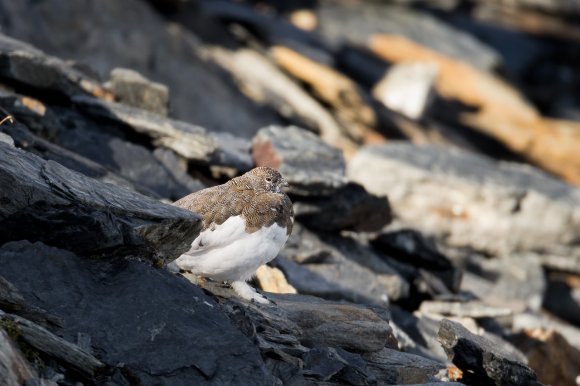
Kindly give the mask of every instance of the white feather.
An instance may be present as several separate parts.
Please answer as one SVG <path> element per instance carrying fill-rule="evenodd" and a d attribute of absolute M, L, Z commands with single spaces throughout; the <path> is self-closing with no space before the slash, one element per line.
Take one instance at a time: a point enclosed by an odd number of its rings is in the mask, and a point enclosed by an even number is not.
<path fill-rule="evenodd" d="M 286 230 L 275 223 L 268 227 L 264 227 L 252 233 L 247 233 L 245 229 L 245 221 L 239 215 L 230 218 L 213 230 L 209 228 L 204 231 L 193 241 L 191 250 L 179 257 L 175 262 L 182 269 L 220 281 L 226 281 L 231 282 L 248 280 L 253 276 L 258 267 L 275 258 L 288 237 Z"/>

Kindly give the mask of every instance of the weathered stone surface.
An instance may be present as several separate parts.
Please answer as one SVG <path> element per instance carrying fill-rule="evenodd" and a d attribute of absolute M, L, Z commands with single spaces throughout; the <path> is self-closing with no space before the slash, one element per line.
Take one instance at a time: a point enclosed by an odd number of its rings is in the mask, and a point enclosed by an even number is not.
<path fill-rule="evenodd" d="M 474 301 L 462 303 L 456 302 L 430 301 L 422 301 L 419 311 L 424 314 L 433 314 L 446 316 L 476 318 L 493 318 L 509 316 L 513 314 L 512 310 L 504 308 L 491 307 L 480 301 Z"/>
<path fill-rule="evenodd" d="M 0 132 L 0 142 L 3 142 L 13 146 L 15 145 L 13 138 L 7 134 Z"/>
<path fill-rule="evenodd" d="M 0 239 L 2 243 L 12 240 L 28 239 L 66 248 L 82 254 L 94 254 L 113 249 L 123 249 L 127 254 L 136 253 L 139 257 L 169 261 L 174 259 L 189 248 L 191 242 L 199 232 L 199 217 L 194 214 L 112 185 L 105 184 L 72 171 L 52 161 L 45 161 L 36 156 L 0 142 L 0 185 L 4 187 L 0 193 L 2 205 L 0 209 Z"/>
<path fill-rule="evenodd" d="M 67 322 L 57 331 L 67 341 L 75 341 L 79 332 L 90 334 L 94 351 L 100 360 L 111 366 L 111 372 L 118 382 L 138 381 L 142 385 L 166 384 L 177 385 L 230 385 L 239 384 L 272 385 L 273 380 L 266 370 L 258 351 L 251 342 L 238 331 L 218 309 L 217 304 L 200 290 L 183 279 L 136 261 L 119 260 L 87 261 L 69 252 L 46 246 L 40 243 L 32 244 L 22 241 L 7 244 L 0 248 L 0 273 L 18 287 L 27 301 L 36 306 L 49 309 Z"/>
<path fill-rule="evenodd" d="M 572 385 L 577 384 L 578 374 L 580 374 L 580 350 L 576 347 L 572 346 L 560 333 L 552 329 L 529 329 L 509 338 L 517 347 L 521 349 L 528 359 L 528 364 L 537 374 L 539 379 L 543 382 L 550 385 Z"/>
<path fill-rule="evenodd" d="M 207 133 L 204 128 L 180 121 L 170 119 L 142 110 L 116 103 L 103 101 L 95 98 L 83 97 L 76 97 L 72 100 L 85 113 L 98 118 L 104 118 L 118 124 L 129 127 L 138 133 L 149 136 L 155 145 L 167 147 L 189 160 L 207 165 L 212 164 L 232 167 L 238 170 L 243 171 L 250 169 L 252 165 L 250 157 L 246 148 L 246 152 L 240 151 L 240 143 L 245 146 L 247 142 L 240 138 L 236 139 L 226 133 L 217 135 Z"/>
<path fill-rule="evenodd" d="M 208 64 L 198 52 L 201 43 L 197 37 L 185 28 L 175 23 L 170 23 L 146 2 L 137 0 L 129 0 L 121 4 L 115 0 L 109 0 L 72 3 L 66 0 L 50 0 L 46 2 L 32 4 L 1 0 L 3 31 L 13 37 L 27 41 L 51 54 L 87 63 L 105 78 L 114 67 L 131 68 L 149 79 L 167 85 L 171 91 L 172 101 L 172 116 L 217 131 L 230 132 L 250 140 L 258 128 L 271 124 L 279 124 L 280 120 L 272 110 L 257 106 L 242 94 L 228 74 Z M 16 20 L 34 20 L 34 23 L 17 23 Z M 83 23 L 71 22 L 83 19 Z"/>
<path fill-rule="evenodd" d="M 439 362 L 416 355 L 402 352 L 384 347 L 381 351 L 369 354 L 364 354 L 363 357 L 367 362 L 368 370 L 372 373 L 379 379 L 387 384 L 401 384 L 424 383 L 428 382 L 437 373 L 446 367 L 444 363 Z"/>
<path fill-rule="evenodd" d="M 506 352 L 501 352 L 489 341 L 470 332 L 458 323 L 444 319 L 441 323 L 438 335 L 440 341 L 449 358 L 463 371 L 463 379 L 467 384 L 480 385 L 531 385 L 540 385 L 534 372 L 522 363 L 516 360 Z"/>
<path fill-rule="evenodd" d="M 580 278 L 577 276 L 552 272 L 547 275 L 548 281 L 542 304 L 543 307 L 559 317 L 579 327 L 580 327 Z"/>
<path fill-rule="evenodd" d="M 361 386 L 365 386 L 371 384 L 376 384 L 377 379 L 370 375 L 365 362 L 359 355 L 340 349 L 329 347 L 323 348 L 314 348 L 304 355 L 304 373 L 308 376 L 323 381 L 329 381 L 344 382 L 350 385 Z"/>
<path fill-rule="evenodd" d="M 349 230 L 366 232 L 377 231 L 381 229 L 391 221 L 391 209 L 387 199 L 369 193 L 360 185 L 353 183 L 348 183 L 347 185 L 339 189 L 327 197 L 304 197 L 294 202 L 295 219 L 310 228 L 328 232 L 330 231 Z"/>
<path fill-rule="evenodd" d="M 0 77 L 45 91 L 59 93 L 69 98 L 78 95 L 88 94 L 111 99 L 110 93 L 103 88 L 98 82 L 57 58 L 49 56 L 27 44 L 0 34 Z"/>
<path fill-rule="evenodd" d="M 294 126 L 285 127 L 275 126 L 270 126 L 260 130 L 254 138 L 252 145 L 252 156 L 257 166 L 268 166 L 278 169 L 290 185 L 289 193 L 303 196 L 320 195 L 328 195 L 346 185 L 344 157 L 339 150 L 328 145 L 312 133 Z"/>
<path fill-rule="evenodd" d="M 178 155 L 173 151 L 167 148 L 159 147 L 154 150 L 153 154 L 165 167 L 172 175 L 179 182 L 188 189 L 189 193 L 197 191 L 208 187 L 200 181 L 192 177 L 188 172 L 188 168 L 187 161 L 182 157 Z"/>
<path fill-rule="evenodd" d="M 496 255 L 507 255 L 517 251 L 539 251 L 564 255 L 580 255 L 576 234 L 580 228 L 580 194 L 577 190 L 530 167 L 505 163 L 498 163 L 486 158 L 460 151 L 431 146 L 419 147 L 401 143 L 393 143 L 384 146 L 367 147 L 361 150 L 348 166 L 347 174 L 353 180 L 361 184 L 371 193 L 388 196 L 397 217 L 405 225 L 435 235 L 449 245 L 469 248 Z"/>
<path fill-rule="evenodd" d="M 19 386 L 36 380 L 36 374 L 14 342 L 5 331 L 4 329 L 0 328 L 0 375 L 0 386 Z"/>
<path fill-rule="evenodd" d="M 109 85 L 117 100 L 124 104 L 142 109 L 165 116 L 167 116 L 169 107 L 169 91 L 166 85 L 150 81 L 137 72 L 129 69 L 121 68 L 116 68 L 111 71 Z"/>
<path fill-rule="evenodd" d="M 326 37 L 337 43 L 343 40 L 358 45 L 363 45 L 367 43 L 370 36 L 377 33 L 387 33 L 400 35 L 448 55 L 468 62 L 480 68 L 490 69 L 496 66 L 501 62 L 501 58 L 493 48 L 461 30 L 441 21 L 425 12 L 390 4 L 368 2 L 357 4 L 324 2 L 317 8 L 317 14 L 319 18 L 321 33 Z"/>
<path fill-rule="evenodd" d="M 521 312 L 527 309 L 532 310 L 537 310 L 541 307 L 546 287 L 546 279 L 538 258 L 533 254 L 515 254 L 509 257 L 490 259 L 470 259 L 461 284 L 462 291 L 470 292 L 490 305 L 502 308 L 507 307 L 516 312 Z"/>
<path fill-rule="evenodd" d="M 302 269 L 285 270 L 284 265 L 279 266 L 286 275 L 288 280 L 299 292 L 334 299 L 344 299 L 356 302 L 366 302 L 371 304 L 386 305 L 389 299 L 401 299 L 408 295 L 409 285 L 397 272 L 372 251 L 352 238 L 330 235 L 324 235 L 318 236 L 304 228 L 295 224 L 294 231 L 279 255 L 300 264 L 300 268 L 304 268 L 311 273 L 307 277 Z"/>
<path fill-rule="evenodd" d="M 553 317 L 546 313 L 528 312 L 514 314 L 512 331 L 520 332 L 527 329 L 554 329 L 564 336 L 569 343 L 575 347 L 580 347 L 580 328 Z"/>
<path fill-rule="evenodd" d="M 402 263 L 409 264 L 418 269 L 430 272 L 442 281 L 449 291 L 456 292 L 459 288 L 462 275 L 460 270 L 455 267 L 449 259 L 438 250 L 435 244 L 416 231 L 408 229 L 404 229 L 380 234 L 370 242 L 374 248 L 389 257 L 397 260 Z M 421 276 L 420 271 L 416 276 Z"/>
<path fill-rule="evenodd" d="M 532 105 L 514 88 L 499 78 L 490 73 L 482 71 L 464 62 L 456 60 L 396 35 L 377 35 L 369 43 L 373 51 L 385 59 L 395 63 L 413 61 L 435 63 L 440 69 L 436 84 L 438 93 L 448 100 L 459 100 L 464 104 L 473 108 L 471 112 L 460 113 L 456 118 L 457 123 L 465 125 L 493 138 L 502 143 L 510 150 L 548 171 L 557 175 L 574 184 L 580 184 L 580 157 L 577 151 L 580 141 L 580 137 L 573 134 L 565 127 L 578 126 L 573 122 L 561 122 L 542 117 L 537 109 Z"/>

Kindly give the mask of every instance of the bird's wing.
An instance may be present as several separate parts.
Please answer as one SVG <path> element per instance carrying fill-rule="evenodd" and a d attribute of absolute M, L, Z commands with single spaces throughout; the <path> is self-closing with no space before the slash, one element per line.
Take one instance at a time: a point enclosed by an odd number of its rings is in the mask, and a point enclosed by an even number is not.
<path fill-rule="evenodd" d="M 236 199 L 232 199 L 231 194 L 224 185 L 220 185 L 193 193 L 175 202 L 174 205 L 193 211 L 202 217 L 203 221 L 203 227 L 198 237 L 193 242 L 190 252 L 202 251 L 226 245 L 242 237 L 245 230 L 244 221 L 241 216 L 244 208 L 250 197 L 249 192 L 239 191 L 235 194 Z"/>

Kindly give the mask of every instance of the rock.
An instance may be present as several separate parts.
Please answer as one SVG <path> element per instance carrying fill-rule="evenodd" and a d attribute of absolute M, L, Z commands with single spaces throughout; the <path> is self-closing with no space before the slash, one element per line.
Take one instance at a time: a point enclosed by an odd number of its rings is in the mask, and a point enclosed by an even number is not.
<path fill-rule="evenodd" d="M 510 316 L 514 313 L 511 309 L 491 307 L 480 301 L 473 301 L 464 303 L 454 302 L 430 301 L 423 301 L 419 309 L 422 314 L 432 314 L 446 316 L 450 316 L 462 318 L 465 317 L 477 319 L 480 318 L 494 318 Z"/>
<path fill-rule="evenodd" d="M 321 101 L 330 106 L 348 137 L 358 143 L 377 143 L 384 142 L 385 138 L 375 130 L 377 123 L 377 118 L 373 109 L 368 103 L 365 95 L 353 81 L 341 73 L 331 68 L 285 46 L 276 46 L 271 49 L 272 57 L 279 66 L 293 76 L 313 89 L 315 94 Z M 346 156 L 351 155 L 347 148 Z M 337 146 L 336 142 L 331 144 Z"/>
<path fill-rule="evenodd" d="M 3 31 L 11 36 L 27 41 L 53 55 L 69 58 L 88 64 L 104 77 L 115 67 L 131 68 L 151 80 L 167 85 L 172 93 L 172 117 L 209 128 L 213 131 L 230 132 L 247 139 L 251 138 L 259 127 L 282 122 L 273 111 L 256 105 L 243 95 L 228 74 L 209 64 L 200 52 L 202 46 L 197 36 L 178 24 L 167 20 L 153 9 L 146 1 L 130 0 L 120 5 L 116 0 L 72 4 L 62 0 L 50 0 L 45 3 L 32 5 L 2 0 L 0 4 L 4 14 Z M 34 29 L 30 23 L 12 23 L 12 20 L 36 20 Z M 83 19 L 83 23 L 75 24 L 70 21 Z"/>
<path fill-rule="evenodd" d="M 110 74 L 109 86 L 115 95 L 116 99 L 121 103 L 165 116 L 168 116 L 169 102 L 169 91 L 166 85 L 150 81 L 137 72 L 129 69 L 121 68 L 114 68 Z"/>
<path fill-rule="evenodd" d="M 530 329 L 522 332 L 510 338 L 516 346 L 522 350 L 528 359 L 528 364 L 537 374 L 539 379 L 546 384 L 555 385 L 572 385 L 577 384 L 578 376 L 580 373 L 580 351 L 577 347 L 573 347 L 563 336 L 553 329 Z"/>
<path fill-rule="evenodd" d="M 405 63 L 397 64 L 390 68 L 383 78 L 377 83 L 373 89 L 373 95 L 388 108 L 398 112 L 411 119 L 418 120 L 424 116 L 433 98 L 433 87 L 438 71 L 437 66 L 429 63 L 415 62 L 417 63 Z"/>
<path fill-rule="evenodd" d="M 0 185 L 4 187 L 1 193 L 0 200 L 3 204 L 0 210 L 0 244 L 13 240 L 27 239 L 67 248 L 78 253 L 89 255 L 99 254 L 107 250 L 120 249 L 126 254 L 132 254 L 155 261 L 171 261 L 187 250 L 199 231 L 200 218 L 191 212 L 160 203 L 145 196 L 91 179 L 70 170 L 52 161 L 45 161 L 34 155 L 0 143 Z"/>
<path fill-rule="evenodd" d="M 328 145 L 312 133 L 294 126 L 286 127 L 270 126 L 260 130 L 254 138 L 252 144 L 252 156 L 256 166 L 268 166 L 278 169 L 290 185 L 289 193 L 303 196 L 320 195 L 329 195 L 342 187 L 346 186 L 345 169 L 345 163 L 342 153 L 338 150 Z"/>
<path fill-rule="evenodd" d="M 580 157 L 576 150 L 579 145 L 580 137 L 570 134 L 568 130 L 561 128 L 562 122 L 557 122 L 541 117 L 539 112 L 515 89 L 490 73 L 484 72 L 466 63 L 453 59 L 396 35 L 380 35 L 373 38 L 370 43 L 371 49 L 380 56 L 393 63 L 413 61 L 435 63 L 440 69 L 436 85 L 438 93 L 448 100 L 457 100 L 476 109 L 472 112 L 459 113 L 456 124 L 465 125 L 495 139 L 503 144 L 510 150 L 542 168 L 561 177 L 574 184 L 580 184 Z M 567 125 L 575 125 L 569 121 Z"/>
<path fill-rule="evenodd" d="M 75 341 L 79 332 L 90 334 L 93 348 L 99 359 L 108 365 L 117 383 L 138 382 L 143 385 L 166 384 L 178 385 L 205 384 L 231 385 L 236 384 L 272 385 L 274 381 L 267 371 L 257 349 L 220 311 L 213 300 L 187 281 L 162 270 L 155 269 L 143 263 L 121 259 L 85 260 L 69 252 L 46 246 L 40 243 L 33 244 L 22 241 L 7 244 L 0 248 L 0 273 L 18 287 L 27 301 L 36 306 L 49 309 L 67 322 L 57 332 L 67 341 Z"/>
<path fill-rule="evenodd" d="M 177 181 L 187 189 L 189 193 L 201 190 L 208 187 L 200 181 L 192 177 L 188 172 L 188 168 L 187 161 L 182 157 L 178 155 L 173 151 L 162 147 L 158 147 L 153 151 L 153 155 L 161 162 L 174 178 Z"/>
<path fill-rule="evenodd" d="M 455 28 L 441 21 L 438 17 L 411 7 L 404 7 L 397 5 L 367 2 L 358 4 L 323 2 L 317 9 L 322 35 L 337 43 L 344 41 L 359 46 L 365 45 L 373 34 L 382 33 L 402 36 L 442 53 L 458 59 L 464 60 L 479 68 L 490 70 L 500 65 L 503 58 L 493 48 L 472 36 L 459 28 Z"/>
<path fill-rule="evenodd" d="M 154 145 L 167 147 L 189 160 L 206 165 L 213 164 L 231 167 L 241 171 L 249 170 L 252 166 L 249 154 L 240 154 L 238 143 L 233 149 L 230 142 L 231 136 L 219 137 L 208 134 L 204 128 L 184 122 L 173 120 L 142 110 L 111 102 L 102 101 L 95 98 L 75 97 L 73 102 L 85 113 L 99 119 L 106 119 L 113 123 L 129 127 L 136 132 L 150 137 Z"/>
<path fill-rule="evenodd" d="M 429 359 L 420 356 L 402 352 L 384 347 L 381 351 L 369 354 L 364 354 L 363 357 L 367 362 L 367 369 L 385 384 L 401 384 L 424 383 L 430 381 L 432 377 L 440 371 L 446 368 L 445 364 Z"/>
<path fill-rule="evenodd" d="M 286 279 L 282 271 L 275 267 L 271 267 L 267 265 L 261 265 L 256 272 L 255 279 L 263 291 L 275 293 L 284 293 L 295 294 L 297 293 L 296 289 L 289 284 Z"/>
<path fill-rule="evenodd" d="M 577 190 L 530 167 L 506 163 L 498 163 L 486 158 L 457 150 L 446 150 L 434 146 L 418 147 L 401 143 L 393 143 L 387 145 L 363 148 L 348 165 L 347 174 L 352 180 L 361 184 L 372 194 L 387 195 L 401 224 L 436 236 L 441 241 L 450 246 L 467 248 L 493 255 L 509 255 L 515 252 L 529 252 L 541 249 L 542 253 L 575 256 L 580 255 L 580 250 L 576 245 L 576 235 L 580 226 L 580 195 Z"/>
<path fill-rule="evenodd" d="M 323 381 L 328 381 L 333 380 L 338 382 L 342 381 L 350 385 L 358 385 L 363 386 L 376 383 L 376 379 L 368 374 L 365 361 L 359 355 L 351 353 L 341 349 L 325 347 L 326 348 L 314 348 L 304 355 L 304 373 L 308 376 Z"/>
<path fill-rule="evenodd" d="M 521 312 L 527 309 L 532 310 L 540 310 L 546 287 L 546 282 L 544 272 L 537 257 L 533 254 L 524 254 L 518 255 L 514 254 L 508 258 L 490 259 L 470 259 L 461 285 L 462 291 L 470 292 L 490 305 L 502 308 L 506 307 L 516 312 Z"/>
<path fill-rule="evenodd" d="M 580 327 L 580 278 L 577 276 L 552 272 L 548 274 L 547 287 L 543 298 L 542 307 L 557 316 L 579 327 Z"/>
<path fill-rule="evenodd" d="M 451 360 L 463 373 L 463 379 L 467 384 L 480 385 L 541 385 L 537 380 L 536 374 L 529 368 L 522 363 L 512 358 L 508 353 L 498 351 L 491 342 L 470 332 L 458 323 L 443 319 L 441 323 L 438 336 L 442 346 Z"/>
<path fill-rule="evenodd" d="M 525 312 L 515 314 L 513 318 L 513 325 L 512 330 L 516 332 L 521 332 L 530 329 L 556 329 L 573 347 L 580 347 L 580 328 L 553 317 L 545 313 Z"/>
<path fill-rule="evenodd" d="M 415 276 L 421 276 L 420 271 L 428 271 L 433 274 L 442 281 L 449 291 L 456 292 L 458 291 L 462 275 L 461 271 L 454 266 L 451 261 L 438 250 L 435 244 L 416 231 L 408 229 L 400 230 L 379 234 L 371 243 L 375 249 L 389 257 L 397 260 L 402 263 L 410 264 L 420 270 Z"/>
<path fill-rule="evenodd" d="M 361 232 L 370 232 L 380 230 L 391 221 L 391 209 L 387 199 L 370 194 L 360 185 L 353 183 L 348 183 L 347 185 L 339 189 L 327 197 L 306 197 L 294 202 L 295 219 L 311 229 L 329 232 L 344 230 L 349 230 Z"/>
<path fill-rule="evenodd" d="M 356 146 L 353 141 L 346 136 L 342 127 L 327 109 L 293 79 L 288 76 L 265 56 L 253 50 L 241 49 L 234 51 L 228 51 L 221 49 L 210 49 L 207 54 L 214 62 L 232 74 L 240 84 L 240 88 L 251 98 L 259 104 L 267 104 L 273 107 L 281 115 L 292 121 L 296 121 L 319 133 L 323 141 L 347 152 L 352 152 Z"/>
<path fill-rule="evenodd" d="M 64 97 L 71 98 L 76 95 L 83 95 L 87 94 L 111 100 L 111 94 L 100 85 L 96 80 L 92 79 L 61 60 L 51 56 L 47 55 L 27 44 L 0 34 L 0 60 L 3 64 L 0 68 L 0 77 L 15 82 L 37 89 L 42 92 L 57 93 Z"/>
<path fill-rule="evenodd" d="M 0 374 L 2 374 L 2 380 L 0 380 L 0 385 L 5 386 L 19 386 L 36 381 L 37 376 L 34 371 L 17 346 L 4 329 L 0 328 Z"/>
<path fill-rule="evenodd" d="M 0 314 L 0 324 L 9 324 L 18 332 L 18 338 L 23 340 L 34 349 L 59 360 L 87 377 L 93 377 L 97 371 L 103 369 L 104 364 L 90 354 L 81 349 L 77 346 L 55 335 L 41 326 L 15 315 L 5 314 Z"/>
<path fill-rule="evenodd" d="M 15 144 L 13 138 L 7 134 L 0 132 L 0 142 L 3 142 L 9 145 L 14 146 Z"/>
<path fill-rule="evenodd" d="M 391 267 L 372 251 L 351 238 L 331 235 L 318 236 L 295 223 L 293 232 L 281 252 L 280 256 L 299 263 L 301 268 L 306 268 L 310 274 L 306 274 L 304 270 L 298 269 L 291 265 L 279 265 L 290 283 L 301 293 L 309 294 L 332 299 L 343 299 L 355 302 L 363 302 L 380 305 L 388 304 L 389 298 L 396 300 L 408 296 L 409 284 Z M 285 266 L 291 269 L 285 271 Z"/>

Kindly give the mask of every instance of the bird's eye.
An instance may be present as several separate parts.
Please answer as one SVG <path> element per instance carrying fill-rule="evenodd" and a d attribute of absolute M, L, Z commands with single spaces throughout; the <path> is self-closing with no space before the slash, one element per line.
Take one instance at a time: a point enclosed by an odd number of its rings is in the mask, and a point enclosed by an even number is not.
<path fill-rule="evenodd" d="M 268 182 L 272 182 L 272 178 L 268 177 L 267 176 L 265 180 Z"/>

